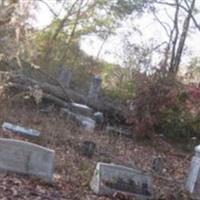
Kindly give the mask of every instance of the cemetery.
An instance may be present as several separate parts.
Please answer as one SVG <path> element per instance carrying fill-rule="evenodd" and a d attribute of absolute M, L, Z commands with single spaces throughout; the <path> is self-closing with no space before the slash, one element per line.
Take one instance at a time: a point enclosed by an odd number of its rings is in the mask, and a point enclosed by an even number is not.
<path fill-rule="evenodd" d="M 1 176 L 10 181 L 14 176 L 14 180 L 20 180 L 21 187 L 23 186 L 27 196 L 26 198 L 35 199 L 25 185 L 29 184 L 38 196 L 43 195 L 51 199 L 72 199 L 75 197 L 78 199 L 95 199 L 99 200 L 104 199 L 159 199 L 162 194 L 166 200 L 178 195 L 184 196 L 188 193 L 198 197 L 199 158 L 198 147 L 192 152 L 196 153 L 192 159 L 193 154 L 184 152 L 179 148 L 163 140 L 162 136 L 157 136 L 151 143 L 146 145 L 135 138 L 131 138 L 124 134 L 114 134 L 106 130 L 99 130 L 95 127 L 87 126 L 83 123 L 79 123 L 85 118 L 76 118 L 76 115 L 95 120 L 88 111 L 88 107 L 81 106 L 81 115 L 75 110 L 69 111 L 75 116 L 71 117 L 61 110 L 60 113 L 55 109 L 48 113 L 39 110 L 36 112 L 34 106 L 27 105 L 20 109 L 17 104 L 12 105 L 12 109 L 8 113 L 8 108 L 4 111 L 7 122 L 2 123 L 0 145 L 0 166 Z M 16 195 L 11 190 L 10 196 Z M 82 115 L 85 108 L 86 115 Z M 165 192 L 161 194 L 161 187 Z M 74 105 L 80 107 L 78 103 Z M 41 191 L 36 188 L 42 188 Z"/>
<path fill-rule="evenodd" d="M 200 50 L 199 46 L 200 20 L 200 1 L 193 0 L 42 0 L 0 0 L 0 200 L 200 200 Z"/>
<path fill-rule="evenodd" d="M 183 147 L 179 147 L 167 141 L 163 135 L 157 135 L 149 142 L 140 140 L 128 124 L 124 123 L 124 117 L 122 108 L 115 107 L 102 97 L 101 93 L 102 81 L 98 75 L 91 78 L 88 94 L 83 95 L 74 90 L 70 89 L 71 80 L 73 79 L 73 75 L 61 70 L 59 80 L 59 85 L 40 81 L 13 73 L 2 73 L 2 80 L 9 81 L 8 89 L 12 91 L 13 89 L 28 92 L 29 88 L 33 87 L 32 97 L 37 104 L 33 103 L 25 98 L 23 101 L 15 100 L 12 104 L 1 107 L 1 113 L 0 117 L 2 125 L 0 132 L 0 171 L 5 179 L 11 180 L 14 177 L 19 180 L 22 188 L 26 182 L 34 187 L 37 185 L 42 191 L 44 196 L 50 199 L 78 199 L 105 200 L 110 199 L 123 200 L 178 199 L 197 199 L 200 194 L 199 174 L 200 164 L 200 152 L 197 139 L 193 138 L 191 141 L 191 152 L 184 151 Z M 34 199 L 27 188 L 25 190 L 27 195 L 24 199 Z M 35 187 L 35 195 L 40 198 L 41 194 Z M 22 87 L 21 82 L 29 87 Z M 11 198 L 15 194 L 11 191 Z M 42 92 L 38 89 L 42 87 Z M 117 115 L 118 122 L 115 120 Z"/>

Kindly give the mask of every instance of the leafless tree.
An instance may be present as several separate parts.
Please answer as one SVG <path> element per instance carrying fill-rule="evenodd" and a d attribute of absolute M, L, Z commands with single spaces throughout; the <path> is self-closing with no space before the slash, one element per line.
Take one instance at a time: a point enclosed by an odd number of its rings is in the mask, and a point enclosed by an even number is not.
<path fill-rule="evenodd" d="M 162 22 L 156 14 L 155 10 L 152 9 L 154 15 L 156 19 L 159 23 L 164 29 L 169 38 L 167 46 L 165 50 L 163 65 L 169 67 L 169 72 L 175 75 L 178 73 L 179 68 L 185 45 L 186 40 L 191 26 L 190 27 L 191 21 L 192 21 L 196 27 L 200 30 L 200 27 L 195 18 L 194 13 L 196 0 L 189 0 L 191 1 L 183 0 L 173 0 L 173 2 L 165 1 L 161 0 L 160 2 L 159 0 L 154 2 L 161 5 L 173 7 L 175 11 L 173 17 L 169 16 L 172 21 L 173 26 L 167 25 L 163 22 Z M 182 25 L 181 25 L 180 21 L 180 17 L 182 20 L 182 11 L 185 13 Z"/>

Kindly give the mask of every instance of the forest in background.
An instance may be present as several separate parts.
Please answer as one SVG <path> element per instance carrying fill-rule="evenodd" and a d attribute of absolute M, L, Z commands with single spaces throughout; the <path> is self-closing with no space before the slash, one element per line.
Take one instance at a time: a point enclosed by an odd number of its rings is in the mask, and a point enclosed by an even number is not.
<path fill-rule="evenodd" d="M 200 134 L 200 57 L 188 53 L 198 46 L 189 46 L 193 35 L 199 33 L 200 29 L 199 18 L 200 6 L 198 0 L 51 0 L 13 0 L 0 0 L 0 123 L 9 122 L 25 127 L 33 128 L 41 132 L 41 136 L 37 138 L 29 138 L 0 128 L 1 139 L 7 138 L 39 145 L 55 151 L 55 168 L 53 174 L 53 183 L 49 184 L 41 180 L 15 174 L 0 173 L 0 199 L 75 200 L 134 200 L 126 193 L 118 193 L 108 197 L 95 195 L 90 187 L 90 182 L 97 163 L 101 162 L 110 164 L 114 163 L 149 173 L 152 177 L 153 199 L 164 200 L 191 200 L 191 195 L 185 189 L 185 183 L 195 146 L 199 144 Z M 103 60 L 101 55 L 106 44 L 126 22 L 132 32 L 123 33 L 127 36 L 122 40 L 123 52 L 121 56 L 121 65 Z M 136 35 L 145 36 L 143 32 L 135 23 L 135 19 L 139 20 L 145 16 L 151 16 L 156 22 L 150 26 L 164 30 L 165 37 L 159 39 L 159 34 L 145 43 L 138 41 Z M 92 56 L 87 54 L 81 47 L 82 38 L 95 36 L 101 42 L 97 54 Z M 40 29 L 33 25 L 35 18 L 40 20 L 39 9 L 41 5 L 48 9 L 53 18 L 50 24 Z M 97 88 L 91 86 L 94 80 L 98 83 Z M 162 15 L 163 11 L 168 20 L 164 21 Z M 89 151 L 85 145 L 89 143 Z"/>
<path fill-rule="evenodd" d="M 37 95 L 36 102 L 40 101 L 45 95 L 54 100 L 56 98 L 61 101 L 82 103 L 86 101 L 86 97 L 90 82 L 93 76 L 97 75 L 102 78 L 101 98 L 100 102 L 86 102 L 98 111 L 104 111 L 110 123 L 125 124 L 133 129 L 138 136 L 150 138 L 155 134 L 160 133 L 173 138 L 186 139 L 193 137 L 199 137 L 199 106 L 200 100 L 199 77 L 200 57 L 189 57 L 189 64 L 182 64 L 181 60 L 186 56 L 186 42 L 194 31 L 200 31 L 198 20 L 199 9 L 196 0 L 174 0 L 170 1 L 158 0 L 141 0 L 133 1 L 129 0 L 117 1 L 97 0 L 93 1 L 77 0 L 73 1 L 57 0 L 58 5 L 62 5 L 61 10 L 55 9 L 46 0 L 31 1 L 1 0 L 0 13 L 1 18 L 0 23 L 1 46 L 0 55 L 1 78 L 2 82 L 1 91 L 2 96 L 11 98 L 18 95 L 34 97 L 33 93 Z M 147 45 L 135 43 L 128 36 L 124 44 L 124 51 L 123 66 L 106 62 L 99 58 L 102 49 L 108 38 L 115 34 L 117 29 L 121 26 L 122 22 L 134 16 L 138 18 L 147 13 L 154 16 L 156 22 L 160 24 L 160 28 L 165 30 L 167 41 L 156 42 L 156 35 L 154 42 L 150 41 Z M 34 11 L 38 9 L 38 3 L 44 4 L 54 16 L 52 22 L 41 30 L 34 28 L 30 22 L 34 17 Z M 94 34 L 101 39 L 102 44 L 96 57 L 87 55 L 80 47 L 82 37 Z M 64 69 L 70 71 L 73 75 L 69 88 L 65 90 L 58 79 L 59 72 Z M 161 21 L 160 12 L 163 7 L 169 18 L 169 22 Z M 61 91 L 58 95 L 50 88 L 44 88 L 45 83 L 58 87 Z M 160 58 L 159 63 L 155 65 L 152 58 L 156 55 Z M 137 27 L 132 24 L 133 28 L 131 35 L 137 34 Z M 167 13 L 167 8 L 171 8 L 172 12 Z M 10 89 L 12 93 L 6 93 Z"/>

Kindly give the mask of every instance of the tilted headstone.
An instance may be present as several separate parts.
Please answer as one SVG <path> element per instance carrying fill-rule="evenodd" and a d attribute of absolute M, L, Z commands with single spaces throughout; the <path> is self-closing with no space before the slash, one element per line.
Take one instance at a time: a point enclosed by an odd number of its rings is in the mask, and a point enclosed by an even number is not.
<path fill-rule="evenodd" d="M 0 171 L 8 171 L 12 172 L 25 174 L 42 178 L 47 181 L 52 181 L 54 164 L 53 166 L 54 156 L 54 151 L 35 144 L 18 140 L 9 139 L 5 139 L 1 138 L 0 141 Z"/>
<path fill-rule="evenodd" d="M 186 183 L 186 188 L 195 198 L 200 199 L 200 145 L 199 145 L 195 147 L 195 154 L 192 159 L 191 164 L 189 171 L 189 174 Z"/>
<path fill-rule="evenodd" d="M 32 129 L 26 128 L 16 125 L 6 122 L 4 122 L 2 126 L 3 130 L 5 131 L 9 131 L 23 135 L 27 136 L 36 137 L 40 136 L 40 132 L 36 130 Z"/>
<path fill-rule="evenodd" d="M 98 98 L 101 87 L 102 80 L 100 76 L 96 75 L 92 78 L 92 80 L 89 91 L 88 98 L 89 99 L 93 99 L 95 102 Z"/>
<path fill-rule="evenodd" d="M 87 106 L 88 105 L 81 104 L 73 103 L 69 105 L 71 111 L 77 114 L 83 115 L 85 116 L 92 117 L 93 115 L 93 109 Z"/>
<path fill-rule="evenodd" d="M 79 125 L 81 126 L 86 130 L 90 132 L 93 132 L 96 126 L 96 123 L 92 118 L 78 114 L 72 112 L 68 109 L 64 108 L 61 110 L 63 114 L 67 115 L 69 118 L 70 119 L 74 121 Z"/>
<path fill-rule="evenodd" d="M 91 188 L 96 194 L 101 195 L 113 196 L 116 192 L 121 192 L 126 193 L 132 196 L 134 196 L 140 199 L 150 199 L 152 196 L 152 179 L 150 175 L 145 174 L 142 172 L 138 170 L 118 165 L 102 163 L 97 163 L 96 169 L 95 170 L 94 175 L 90 184 Z"/>
<path fill-rule="evenodd" d="M 63 65 L 61 65 L 59 71 L 59 75 L 58 79 L 61 84 L 64 88 L 69 88 L 72 77 L 72 72 L 69 70 L 65 69 Z"/>

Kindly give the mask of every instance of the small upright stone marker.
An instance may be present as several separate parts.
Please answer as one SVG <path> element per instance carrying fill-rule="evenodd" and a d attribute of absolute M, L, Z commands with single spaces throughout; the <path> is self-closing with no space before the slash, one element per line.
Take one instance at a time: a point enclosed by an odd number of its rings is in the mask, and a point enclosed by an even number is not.
<path fill-rule="evenodd" d="M 89 157 L 87 158 L 92 158 L 93 155 L 95 151 L 96 145 L 94 142 L 90 141 L 84 141 L 81 146 L 81 150 L 83 155 Z"/>
<path fill-rule="evenodd" d="M 61 65 L 59 71 L 59 75 L 58 79 L 61 84 L 65 89 L 68 88 L 69 88 L 72 77 L 72 73 L 71 71 L 66 69 L 63 65 Z"/>
<path fill-rule="evenodd" d="M 96 122 L 98 125 L 102 125 L 104 121 L 104 114 L 101 112 L 95 112 L 94 114 L 94 118 Z"/>
<path fill-rule="evenodd" d="M 47 181 L 52 181 L 53 173 L 53 169 L 54 151 L 35 144 L 30 143 L 18 140 L 0 138 L 0 171 L 7 171 L 19 173 L 36 176 L 42 178 Z"/>
<path fill-rule="evenodd" d="M 200 145 L 199 145 L 195 147 L 195 154 L 192 159 L 191 164 L 189 171 L 189 173 L 186 184 L 186 188 L 195 198 L 199 198 L 200 196 Z"/>
<path fill-rule="evenodd" d="M 93 99 L 91 100 L 97 101 L 98 99 L 99 94 L 101 87 L 102 80 L 100 76 L 96 75 L 92 78 L 92 80 L 91 85 L 89 90 L 88 99 Z"/>
<path fill-rule="evenodd" d="M 146 199 L 150 199 L 152 196 L 152 181 L 151 177 L 138 170 L 118 165 L 102 163 L 97 163 L 93 178 L 90 184 L 91 188 L 96 194 L 101 195 L 112 196 L 117 192 L 122 192 L 135 197 L 146 200 Z"/>

